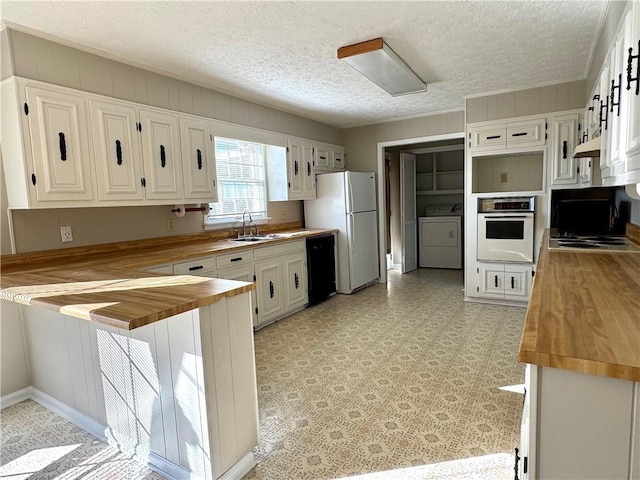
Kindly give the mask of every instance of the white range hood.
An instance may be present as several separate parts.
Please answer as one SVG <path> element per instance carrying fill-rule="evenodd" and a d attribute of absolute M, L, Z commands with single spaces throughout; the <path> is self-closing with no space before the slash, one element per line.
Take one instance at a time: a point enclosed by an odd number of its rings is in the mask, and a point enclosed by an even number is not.
<path fill-rule="evenodd" d="M 600 157 L 601 141 L 601 137 L 597 137 L 587 142 L 581 144 L 576 147 L 574 154 L 574 158 L 593 157 Z"/>

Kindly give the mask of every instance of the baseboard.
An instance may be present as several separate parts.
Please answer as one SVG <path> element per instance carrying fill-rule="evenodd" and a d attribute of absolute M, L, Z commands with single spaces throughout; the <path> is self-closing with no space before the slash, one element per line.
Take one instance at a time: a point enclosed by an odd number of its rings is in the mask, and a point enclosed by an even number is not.
<path fill-rule="evenodd" d="M 52 412 L 70 422 L 105 443 L 109 443 L 106 433 L 106 428 L 102 425 L 90 417 L 47 394 L 41 391 L 36 388 L 32 387 L 32 392 L 31 399 Z"/>
<path fill-rule="evenodd" d="M 30 399 L 32 396 L 32 387 L 29 386 L 20 390 L 11 393 L 0 397 L 0 411 L 6 408 L 26 400 Z"/>
<path fill-rule="evenodd" d="M 117 447 L 117 444 L 108 433 L 108 429 L 90 417 L 47 394 L 31 386 L 7 395 L 0 397 L 0 405 L 2 409 L 29 399 L 34 401 L 50 411 L 75 425 L 103 442 Z M 170 480 L 201 480 L 201 477 L 196 476 L 184 468 L 154 453 L 150 452 L 143 458 L 136 456 L 152 470 Z M 252 451 L 250 452 L 224 474 L 219 480 L 241 480 L 257 463 Z"/>
<path fill-rule="evenodd" d="M 250 452 L 238 462 L 230 469 L 217 480 L 241 480 L 253 467 L 257 465 L 253 452 Z"/>
<path fill-rule="evenodd" d="M 475 297 L 471 297 L 465 296 L 464 299 L 465 302 L 479 303 L 499 305 L 507 306 L 511 306 L 523 308 L 528 308 L 528 300 L 526 303 L 501 299 L 495 299 Z"/>

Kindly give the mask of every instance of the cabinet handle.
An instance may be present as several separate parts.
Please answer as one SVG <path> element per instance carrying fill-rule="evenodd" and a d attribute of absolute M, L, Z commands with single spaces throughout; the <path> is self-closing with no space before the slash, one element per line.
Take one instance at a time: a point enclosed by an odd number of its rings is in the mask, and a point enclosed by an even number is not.
<path fill-rule="evenodd" d="M 326 160 L 326 156 L 320 156 L 319 158 L 322 160 Z"/>
<path fill-rule="evenodd" d="M 307 176 L 310 176 L 311 174 L 311 166 L 310 162 L 307 162 Z"/>
<path fill-rule="evenodd" d="M 62 161 L 66 161 L 67 160 L 66 147 L 65 135 L 63 132 L 59 132 L 59 139 L 60 157 Z"/>
<path fill-rule="evenodd" d="M 493 135 L 491 136 L 487 136 L 486 139 L 488 140 L 497 139 L 501 138 L 501 135 Z"/>
<path fill-rule="evenodd" d="M 204 266 L 202 265 L 197 266 L 189 267 L 188 271 L 195 271 L 199 270 L 204 269 Z"/>
<path fill-rule="evenodd" d="M 197 149 L 197 166 L 198 170 L 201 170 L 203 168 L 202 159 L 202 153 L 200 149 Z"/>
<path fill-rule="evenodd" d="M 563 141 L 562 150 L 562 158 L 565 159 L 567 158 L 567 140 Z"/>
<path fill-rule="evenodd" d="M 236 257 L 231 259 L 230 258 L 230 262 L 237 262 L 242 260 L 244 258 L 242 257 Z"/>
<path fill-rule="evenodd" d="M 269 281 L 269 284 L 270 298 L 273 298 L 275 294 L 274 291 L 274 285 L 272 281 Z"/>
<path fill-rule="evenodd" d="M 618 107 L 617 111 L 617 115 L 619 118 L 620 114 L 621 87 L 622 81 L 622 75 L 621 72 L 618 76 L 618 86 L 615 85 L 615 79 L 611 80 L 610 106 L 610 111 L 612 114 L 615 106 Z M 618 100 L 619 101 L 615 102 L 615 93 L 616 89 L 618 92 Z"/>
<path fill-rule="evenodd" d="M 511 278 L 511 289 L 515 289 L 515 279 L 512 275 Z"/>
<path fill-rule="evenodd" d="M 588 139 L 588 130 L 584 129 L 586 130 L 583 132 L 581 143 L 585 143 Z"/>
<path fill-rule="evenodd" d="M 294 279 L 295 289 L 298 289 L 299 287 L 299 277 L 297 273 L 294 273 Z"/>
<path fill-rule="evenodd" d="M 527 135 L 527 132 L 517 132 L 519 133 L 514 133 L 513 132 L 512 137 L 516 137 L 525 136 Z"/>
<path fill-rule="evenodd" d="M 294 175 L 298 175 L 299 171 L 298 162 L 297 160 L 295 161 L 294 162 Z"/>
<path fill-rule="evenodd" d="M 166 153 L 164 145 L 160 145 L 160 163 L 162 168 L 165 168 L 166 166 Z"/>
<path fill-rule="evenodd" d="M 604 122 L 604 129 L 607 130 L 608 128 L 608 105 L 609 99 L 610 98 L 606 97 L 606 102 L 600 101 L 600 117 L 599 122 L 601 129 Z M 605 115 L 603 117 L 603 110 Z"/>
<path fill-rule="evenodd" d="M 640 40 L 638 40 L 638 49 L 639 53 L 635 55 L 632 55 L 633 47 L 629 47 L 628 51 L 627 66 L 627 85 L 626 89 L 629 90 L 631 89 L 631 82 L 636 82 L 635 96 L 636 94 L 637 96 L 640 92 Z M 633 59 L 636 59 L 636 76 L 632 78 L 631 74 L 632 68 L 632 63 Z"/>
<path fill-rule="evenodd" d="M 496 274 L 494 277 L 494 282 L 496 289 L 498 286 L 498 277 Z"/>
<path fill-rule="evenodd" d="M 116 151 L 117 165 L 122 165 L 122 153 L 121 142 L 118 140 L 115 141 L 116 147 Z"/>
<path fill-rule="evenodd" d="M 514 480 L 520 480 L 519 477 L 519 460 L 522 458 L 517 454 L 519 454 L 519 450 L 516 446 L 515 450 L 515 454 L 514 471 Z"/>

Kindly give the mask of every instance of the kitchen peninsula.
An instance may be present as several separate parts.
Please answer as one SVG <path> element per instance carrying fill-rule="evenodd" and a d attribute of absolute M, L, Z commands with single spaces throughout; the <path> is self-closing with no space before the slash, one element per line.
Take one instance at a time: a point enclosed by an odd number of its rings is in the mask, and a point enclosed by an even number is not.
<path fill-rule="evenodd" d="M 251 246 L 203 234 L 169 240 L 143 241 L 3 256 L 0 295 L 3 301 L 3 320 L 14 313 L 24 322 L 31 382 L 30 397 L 89 432 L 148 463 L 151 467 L 174 478 L 240 479 L 256 463 L 251 450 L 258 445 L 258 412 L 253 339 L 252 283 L 186 275 L 167 275 L 145 272 L 140 269 L 220 252 L 245 251 Z M 295 230 L 272 240 L 250 243 L 281 243 L 327 232 Z"/>
<path fill-rule="evenodd" d="M 548 250 L 545 236 L 537 269 L 517 359 L 526 364 L 525 379 L 525 398 L 520 456 L 520 479 L 639 479 L 640 473 L 640 253 L 628 253 L 574 250 Z M 638 244 L 640 227 L 628 224 L 626 232 L 630 239 Z"/>

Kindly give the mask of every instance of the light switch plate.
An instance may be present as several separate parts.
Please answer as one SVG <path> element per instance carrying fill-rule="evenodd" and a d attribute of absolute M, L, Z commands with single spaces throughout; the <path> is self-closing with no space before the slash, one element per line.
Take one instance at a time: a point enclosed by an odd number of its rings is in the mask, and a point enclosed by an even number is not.
<path fill-rule="evenodd" d="M 72 242 L 73 240 L 72 227 L 70 226 L 61 226 L 60 228 L 61 238 L 62 242 Z"/>
<path fill-rule="evenodd" d="M 508 173 L 506 172 L 502 172 L 500 178 L 501 183 L 508 183 Z"/>

